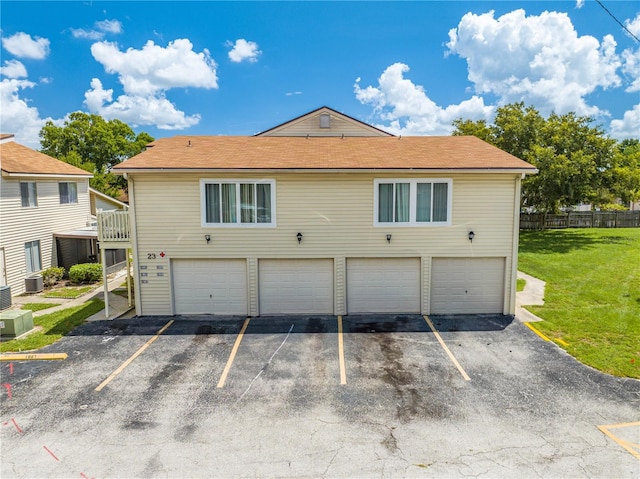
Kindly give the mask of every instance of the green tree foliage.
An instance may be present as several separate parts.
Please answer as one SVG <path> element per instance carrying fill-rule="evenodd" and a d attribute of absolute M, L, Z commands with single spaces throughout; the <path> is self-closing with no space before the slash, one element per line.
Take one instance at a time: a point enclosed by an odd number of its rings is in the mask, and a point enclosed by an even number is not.
<path fill-rule="evenodd" d="M 611 195 L 622 200 L 623 204 L 628 205 L 629 202 L 634 202 L 640 200 L 640 140 L 636 139 L 625 139 L 617 145 L 612 160 L 611 167 L 606 172 L 604 183 Z"/>
<path fill-rule="evenodd" d="M 145 146 L 154 139 L 145 132 L 136 135 L 131 127 L 117 119 L 106 121 L 101 116 L 79 112 L 74 112 L 69 115 L 63 126 L 55 126 L 52 121 L 47 122 L 40 132 L 42 152 L 56 158 L 93 173 L 95 177 L 90 180 L 90 186 L 115 198 L 121 190 L 126 190 L 127 186 L 123 177 L 115 175 L 110 171 L 112 167 L 124 160 L 144 151 Z"/>
<path fill-rule="evenodd" d="M 455 129 L 452 135 L 474 135 L 536 166 L 540 172 L 536 175 L 527 176 L 522 185 L 524 207 L 532 207 L 539 211 L 557 212 L 561 207 L 574 205 L 583 202 L 598 205 L 611 203 L 618 199 L 627 202 L 638 198 L 640 194 L 640 146 L 638 140 L 626 140 L 620 143 L 608 137 L 601 128 L 592 125 L 594 119 L 569 113 L 562 115 L 553 113 L 545 120 L 535 108 L 520 102 L 499 107 L 493 124 L 487 124 L 484 120 L 474 121 L 459 119 L 453 122 Z"/>

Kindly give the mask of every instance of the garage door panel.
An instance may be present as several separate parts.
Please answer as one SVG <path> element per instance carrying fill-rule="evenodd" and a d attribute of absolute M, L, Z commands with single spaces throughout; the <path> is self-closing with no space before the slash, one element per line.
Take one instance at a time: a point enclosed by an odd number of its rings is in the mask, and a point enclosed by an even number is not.
<path fill-rule="evenodd" d="M 246 263 L 245 259 L 223 260 L 212 260 L 202 259 L 194 260 L 181 259 L 172 261 L 172 270 L 175 314 L 202 314 L 247 315 L 247 284 Z"/>
<path fill-rule="evenodd" d="M 347 263 L 347 313 L 420 313 L 420 258 L 348 258 Z"/>
<path fill-rule="evenodd" d="M 463 314 L 502 313 L 504 296 L 504 258 L 433 258 L 432 262 L 431 287 L 431 314 Z"/>
<path fill-rule="evenodd" d="M 291 259 L 275 260 L 265 259 L 259 261 L 259 302 L 261 315 L 278 314 L 333 314 L 334 309 L 333 288 L 333 259 Z"/>

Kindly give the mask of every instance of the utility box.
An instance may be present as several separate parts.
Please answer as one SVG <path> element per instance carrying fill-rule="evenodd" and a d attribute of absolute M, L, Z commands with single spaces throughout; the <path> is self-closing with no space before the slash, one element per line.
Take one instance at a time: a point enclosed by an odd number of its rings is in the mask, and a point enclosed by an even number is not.
<path fill-rule="evenodd" d="M 0 336 L 5 337 L 14 338 L 23 334 L 33 329 L 34 327 L 32 311 L 30 310 L 10 310 L 8 311 L 0 312 Z"/>

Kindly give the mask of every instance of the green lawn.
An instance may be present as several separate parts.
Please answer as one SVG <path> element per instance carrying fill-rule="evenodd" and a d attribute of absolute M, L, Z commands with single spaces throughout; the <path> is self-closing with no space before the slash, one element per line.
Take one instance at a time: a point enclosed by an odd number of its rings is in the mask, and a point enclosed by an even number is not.
<path fill-rule="evenodd" d="M 26 310 L 30 310 L 33 312 L 39 311 L 50 308 L 56 306 L 57 306 L 62 303 L 26 303 L 22 305 L 21 305 L 20 309 Z"/>
<path fill-rule="evenodd" d="M 534 325 L 580 361 L 601 371 L 620 376 L 640 378 L 640 228 L 608 229 L 585 228 L 577 229 L 520 232 L 519 270 L 546 281 L 545 306 L 527 306 L 526 308 L 544 320 Z"/>
<path fill-rule="evenodd" d="M 87 318 L 104 309 L 104 301 L 97 299 L 93 299 L 80 305 L 37 317 L 34 318 L 34 325 L 43 328 L 40 330 L 32 333 L 21 339 L 3 340 L 0 344 L 0 352 L 16 352 L 33 350 L 38 349 L 53 343 L 71 331 L 71 330 L 85 322 Z"/>
<path fill-rule="evenodd" d="M 90 286 L 69 287 L 54 289 L 44 294 L 44 297 L 51 298 L 55 298 L 74 299 L 93 290 L 97 286 L 93 285 L 88 285 Z"/>
<path fill-rule="evenodd" d="M 526 280 L 522 279 L 523 278 L 518 278 L 517 280 L 516 291 L 519 292 L 523 291 L 526 285 Z"/>

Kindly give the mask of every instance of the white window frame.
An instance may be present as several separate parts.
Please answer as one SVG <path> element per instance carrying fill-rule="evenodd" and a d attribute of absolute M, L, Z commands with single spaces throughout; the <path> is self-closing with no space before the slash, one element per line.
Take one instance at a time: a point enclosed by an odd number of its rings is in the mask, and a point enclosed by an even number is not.
<path fill-rule="evenodd" d="M 208 228 L 276 228 L 276 181 L 273 179 L 214 179 L 200 179 L 200 186 L 201 212 L 201 226 Z M 241 223 L 241 207 L 240 184 L 250 184 L 254 185 L 263 184 L 270 184 L 271 218 L 271 223 Z M 206 221 L 206 214 L 207 210 L 206 199 L 206 186 L 211 184 L 234 184 L 236 192 L 236 217 L 237 221 L 234 223 L 210 223 Z M 257 191 L 257 187 L 253 190 Z"/>
<path fill-rule="evenodd" d="M 428 227 L 451 226 L 452 222 L 452 203 L 453 181 L 451 178 L 381 178 L 379 179 L 374 179 L 374 198 L 373 219 L 374 227 Z M 410 201 L 409 222 L 381 222 L 378 220 L 379 216 L 379 184 L 389 184 L 391 183 L 409 183 L 410 188 L 409 197 Z M 426 183 L 430 184 L 441 183 L 447 183 L 447 221 L 442 221 L 417 222 L 416 218 L 417 206 L 417 183 Z M 431 189 L 433 196 L 433 185 Z"/>
<path fill-rule="evenodd" d="M 27 274 L 33 274 L 42 271 L 42 258 L 40 240 L 36 240 L 32 241 L 26 242 L 24 246 L 25 250 L 25 265 Z M 34 248 L 37 253 L 37 256 L 34 255 Z M 37 264 L 34 263 L 34 260 L 37 260 Z"/>
<path fill-rule="evenodd" d="M 35 208 L 38 206 L 37 191 L 37 182 L 32 182 L 27 181 L 25 182 L 20 182 L 20 186 L 21 206 L 24 208 Z M 26 198 L 23 194 L 23 184 L 27 185 L 26 188 L 27 195 Z M 28 204 L 25 205 L 25 199 Z"/>
<path fill-rule="evenodd" d="M 59 196 L 60 204 L 78 204 L 78 189 L 77 182 L 59 182 L 58 184 Z M 67 193 L 66 198 L 70 201 L 63 201 L 63 197 L 61 189 L 61 185 L 67 184 Z M 71 198 L 70 190 L 74 190 L 73 198 Z M 70 200 L 72 199 L 75 201 Z M 73 185 L 73 187 L 70 186 Z"/>

